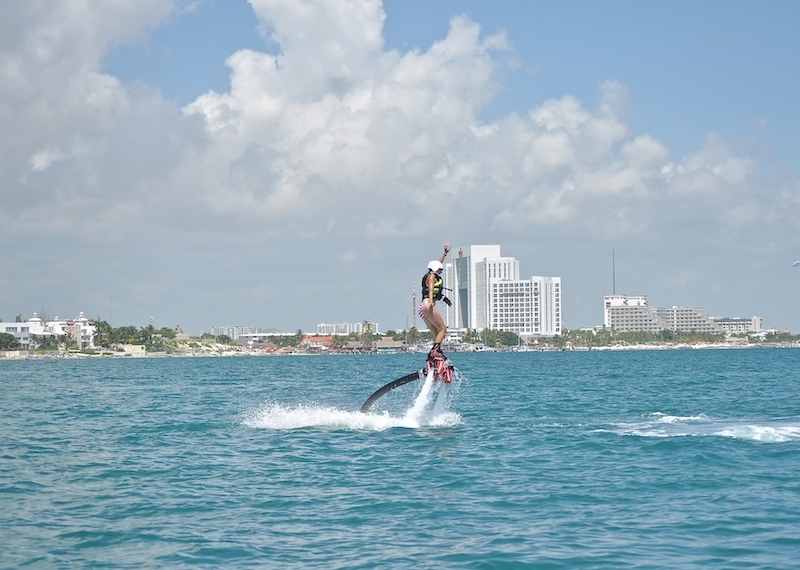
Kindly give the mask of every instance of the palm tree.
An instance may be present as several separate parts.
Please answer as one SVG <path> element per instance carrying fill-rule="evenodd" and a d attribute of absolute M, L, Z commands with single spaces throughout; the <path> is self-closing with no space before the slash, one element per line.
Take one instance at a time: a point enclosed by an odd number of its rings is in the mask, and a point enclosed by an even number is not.
<path fill-rule="evenodd" d="M 20 348 L 20 344 L 18 340 L 12 334 L 8 333 L 0 333 L 0 350 L 16 350 Z"/>
<path fill-rule="evenodd" d="M 95 322 L 95 332 L 93 340 L 93 344 L 98 347 L 108 348 L 110 345 L 111 328 L 108 322 L 97 319 Z"/>

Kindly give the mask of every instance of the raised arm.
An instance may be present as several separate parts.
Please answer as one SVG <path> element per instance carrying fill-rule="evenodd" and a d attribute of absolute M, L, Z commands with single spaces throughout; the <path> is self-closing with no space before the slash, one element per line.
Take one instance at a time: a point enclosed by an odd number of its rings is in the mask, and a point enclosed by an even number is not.
<path fill-rule="evenodd" d="M 445 243 L 443 247 L 443 253 L 440 258 L 439 261 L 443 263 L 447 255 L 450 250 L 450 245 L 449 243 Z"/>

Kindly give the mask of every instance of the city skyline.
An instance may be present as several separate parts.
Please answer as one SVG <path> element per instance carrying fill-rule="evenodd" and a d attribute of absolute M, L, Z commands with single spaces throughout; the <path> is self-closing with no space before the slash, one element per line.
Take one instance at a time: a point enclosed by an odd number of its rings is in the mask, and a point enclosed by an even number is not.
<path fill-rule="evenodd" d="M 580 329 L 612 327 L 609 317 L 609 307 L 640 307 L 652 312 L 679 309 L 694 311 L 702 315 L 702 319 L 711 319 L 723 324 L 721 328 L 728 332 L 757 332 L 761 330 L 763 320 L 760 316 L 740 317 L 751 313 L 747 311 L 734 312 L 730 315 L 708 315 L 703 307 L 696 305 L 669 305 L 662 307 L 651 306 L 647 295 L 632 295 L 625 293 L 614 293 L 610 295 L 604 295 L 599 309 L 600 317 L 599 321 L 571 328 Z M 212 325 L 192 334 L 199 335 L 209 332 L 215 336 L 225 335 L 235 339 L 242 334 L 254 333 L 263 334 L 293 334 L 299 329 L 306 334 L 316 334 L 321 335 L 362 333 L 364 323 L 369 323 L 376 334 L 386 334 L 387 332 L 404 330 L 408 327 L 389 327 L 382 332 L 379 323 L 366 320 L 353 321 L 319 322 L 313 327 L 306 329 L 302 327 L 291 327 L 284 329 L 261 325 Z M 512 272 L 507 279 L 497 280 L 497 283 L 519 284 L 518 274 L 519 260 L 503 256 L 497 259 L 483 258 L 496 262 L 501 260 L 510 262 Z M 442 307 L 449 330 L 463 330 L 467 328 L 456 322 L 455 311 L 452 307 Z M 477 246 L 481 252 L 494 251 L 499 255 L 500 246 Z M 27 318 L 20 314 L 21 322 L 27 322 L 32 319 L 39 319 L 40 314 L 35 312 Z M 560 278 L 535 276 L 531 279 L 538 281 L 556 279 L 560 286 Z M 183 328 L 179 323 L 173 327 L 167 324 L 157 324 L 156 329 L 165 328 Z M 415 326 L 424 330 L 425 326 L 421 319 L 419 323 L 409 322 L 408 328 Z M 509 330 L 513 332 L 520 332 L 515 329 L 498 327 L 491 324 L 487 327 L 496 330 Z M 445 274 L 453 274 L 453 264 L 447 264 Z M 649 324 L 641 330 L 655 330 L 650 324 L 650 317 L 645 317 Z M 780 330 L 779 327 L 765 326 L 763 330 Z M 12 323 L 12 321 L 0 316 L 0 323 Z M 118 326 L 140 326 L 133 323 L 126 323 Z M 551 336 L 548 331 L 543 331 L 541 336 Z M 57 316 L 52 320 L 68 321 Z M 78 318 L 83 319 L 85 314 L 81 311 Z M 413 295 L 415 301 L 420 302 L 418 295 Z M 445 284 L 451 294 L 453 288 Z M 642 315 L 636 314 L 636 319 L 642 319 Z M 43 313 L 46 321 L 50 317 Z"/>
<path fill-rule="evenodd" d="M 503 256 L 500 245 L 468 245 L 456 247 L 450 262 L 444 268 L 444 285 L 452 299 L 441 307 L 441 311 L 448 328 L 482 330 L 486 328 L 514 332 L 525 338 L 536 336 L 556 336 L 562 333 L 562 312 L 561 277 L 536 275 L 523 279 L 520 269 L 520 261 L 513 257 Z"/>
<path fill-rule="evenodd" d="M 405 329 L 412 294 L 429 260 L 438 258 L 443 243 L 502 244 L 504 254 L 521 260 L 521 275 L 559 275 L 564 289 L 563 327 L 571 329 L 601 323 L 598 300 L 612 291 L 612 251 L 616 252 L 616 291 L 647 294 L 655 306 L 699 306 L 714 315 L 758 313 L 767 327 L 799 331 L 800 237 L 800 118 L 800 78 L 789 55 L 800 50 L 800 4 L 787 2 L 615 3 L 448 0 L 344 0 L 340 2 L 272 0 L 121 0 L 111 3 L 0 2 L 0 241 L 0 315 L 69 314 L 79 309 L 114 324 L 164 325 L 198 333 L 222 322 L 249 323 L 284 330 L 314 330 L 315 324 L 345 318 Z"/>

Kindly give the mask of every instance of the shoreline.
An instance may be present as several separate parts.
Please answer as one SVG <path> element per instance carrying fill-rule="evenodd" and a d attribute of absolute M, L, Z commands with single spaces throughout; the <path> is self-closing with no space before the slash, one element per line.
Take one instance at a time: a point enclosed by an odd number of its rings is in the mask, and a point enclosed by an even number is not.
<path fill-rule="evenodd" d="M 188 358 L 251 357 L 332 356 L 342 356 L 360 354 L 388 355 L 395 354 L 425 354 L 419 351 L 371 352 L 366 353 L 352 352 L 333 352 L 279 351 L 269 352 L 262 350 L 256 350 L 215 346 L 207 349 L 197 349 L 170 354 L 159 352 L 142 353 L 114 352 L 105 351 L 94 354 L 75 352 L 53 352 L 41 354 L 18 351 L 0 351 L 0 361 L 71 359 L 130 359 L 153 358 Z M 528 348 L 521 349 L 511 348 L 504 349 L 460 350 L 449 351 L 450 354 L 473 353 L 566 352 L 604 352 L 637 351 L 692 350 L 781 349 L 800 348 L 796 343 L 753 344 L 744 344 L 704 343 L 702 344 L 666 344 L 662 345 L 646 344 L 615 346 L 604 346 L 561 348 L 556 347 Z"/>

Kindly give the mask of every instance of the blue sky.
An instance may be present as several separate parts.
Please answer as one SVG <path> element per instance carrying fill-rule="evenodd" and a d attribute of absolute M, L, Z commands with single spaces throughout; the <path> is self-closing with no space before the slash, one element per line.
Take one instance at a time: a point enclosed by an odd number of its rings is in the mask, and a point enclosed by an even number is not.
<path fill-rule="evenodd" d="M 384 330 L 406 326 L 412 282 L 445 240 L 456 246 L 495 242 L 521 261 L 523 275 L 559 275 L 564 281 L 566 327 L 598 325 L 602 317 L 602 295 L 611 292 L 611 249 L 617 253 L 617 292 L 649 295 L 653 306 L 699 306 L 717 316 L 763 316 L 765 326 L 800 331 L 799 271 L 790 264 L 800 256 L 798 175 L 799 81 L 796 66 L 800 5 L 793 2 L 507 2 L 370 0 L 341 2 L 131 0 L 92 10 L 66 3 L 0 6 L 0 48 L 8 64 L 0 73 L 0 194 L 6 275 L 0 278 L 0 318 L 40 311 L 108 317 L 112 303 L 115 324 L 175 326 L 197 333 L 218 324 L 256 324 L 290 330 L 312 330 L 317 322 L 376 320 Z"/>

